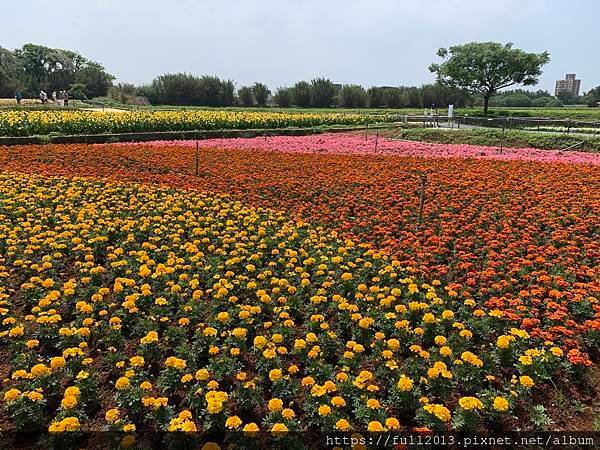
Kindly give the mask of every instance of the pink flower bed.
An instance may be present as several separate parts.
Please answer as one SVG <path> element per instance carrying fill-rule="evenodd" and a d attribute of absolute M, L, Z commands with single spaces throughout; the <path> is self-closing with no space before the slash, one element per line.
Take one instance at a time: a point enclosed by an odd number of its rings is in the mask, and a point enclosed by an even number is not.
<path fill-rule="evenodd" d="M 375 151 L 375 136 L 366 137 L 356 134 L 322 134 L 307 136 L 283 136 L 223 139 L 212 139 L 198 141 L 201 147 L 258 150 L 295 153 L 336 154 L 379 155 L 390 155 L 416 157 L 455 158 L 481 158 L 505 160 L 517 160 L 600 165 L 600 153 L 593 153 L 573 151 L 543 150 L 528 148 L 505 148 L 501 150 L 496 147 L 479 146 L 462 144 L 437 144 L 402 141 L 383 138 L 379 137 Z M 195 141 L 153 141 L 144 145 L 179 146 L 195 146 Z"/>

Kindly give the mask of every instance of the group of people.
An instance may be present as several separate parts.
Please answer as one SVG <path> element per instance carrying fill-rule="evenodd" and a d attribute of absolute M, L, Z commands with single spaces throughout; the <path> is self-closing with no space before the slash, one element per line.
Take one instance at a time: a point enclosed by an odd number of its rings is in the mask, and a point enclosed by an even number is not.
<path fill-rule="evenodd" d="M 52 100 L 56 105 L 61 106 L 68 106 L 69 100 L 69 93 L 65 90 L 57 91 L 53 91 L 52 96 Z M 39 98 L 42 104 L 48 104 L 48 94 L 44 90 L 40 90 Z"/>
<path fill-rule="evenodd" d="M 53 91 L 51 97 L 54 104 L 61 107 L 69 105 L 69 93 L 65 90 L 57 91 Z M 39 98 L 42 104 L 48 104 L 48 94 L 42 89 L 39 94 Z M 15 90 L 15 98 L 17 105 L 20 105 L 23 98 L 22 94 L 19 90 Z"/>

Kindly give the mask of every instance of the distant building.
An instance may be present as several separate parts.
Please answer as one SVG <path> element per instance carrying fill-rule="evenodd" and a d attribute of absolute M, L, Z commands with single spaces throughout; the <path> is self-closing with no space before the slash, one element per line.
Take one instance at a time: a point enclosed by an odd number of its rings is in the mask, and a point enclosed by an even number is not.
<path fill-rule="evenodd" d="M 582 80 L 576 79 L 576 74 L 566 74 L 565 79 L 556 81 L 555 90 L 555 97 L 561 92 L 567 91 L 572 93 L 574 97 L 579 96 L 579 93 L 581 81 Z"/>

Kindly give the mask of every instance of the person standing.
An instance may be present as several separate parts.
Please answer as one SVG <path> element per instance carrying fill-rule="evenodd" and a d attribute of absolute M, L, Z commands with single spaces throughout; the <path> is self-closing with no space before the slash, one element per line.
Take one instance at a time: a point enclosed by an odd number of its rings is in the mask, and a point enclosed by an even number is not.
<path fill-rule="evenodd" d="M 44 92 L 45 91 L 41 90 L 38 96 L 38 99 L 39 97 L 41 103 L 44 104 Z"/>
<path fill-rule="evenodd" d="M 64 91 L 60 90 L 58 93 L 57 100 L 58 98 L 58 104 L 60 107 L 64 107 Z"/>
<path fill-rule="evenodd" d="M 21 92 L 18 90 L 16 90 L 15 93 L 15 98 L 17 105 L 19 105 L 21 104 L 22 96 Z"/>
<path fill-rule="evenodd" d="M 55 105 L 57 105 L 58 100 L 57 93 L 58 92 L 54 91 L 52 93 L 52 98 Z"/>
<path fill-rule="evenodd" d="M 63 95 L 64 97 L 64 104 L 67 108 L 69 104 L 69 96 L 68 91 L 65 90 Z"/>

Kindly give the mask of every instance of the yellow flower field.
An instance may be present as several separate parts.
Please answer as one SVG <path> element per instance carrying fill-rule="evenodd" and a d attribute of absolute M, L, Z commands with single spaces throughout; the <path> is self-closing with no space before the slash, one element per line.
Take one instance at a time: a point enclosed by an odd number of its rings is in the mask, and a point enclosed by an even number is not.
<path fill-rule="evenodd" d="M 478 308 L 472 299 L 462 300 L 436 280 L 417 280 L 394 259 L 366 245 L 339 238 L 335 232 L 288 219 L 283 213 L 244 205 L 225 196 L 210 196 L 198 192 L 78 178 L 71 179 L 7 173 L 0 175 L 0 335 L 7 344 L 11 364 L 1 391 L 11 422 L 17 429 L 34 430 L 40 426 L 58 437 L 69 431 L 97 429 L 97 424 L 135 436 L 135 431 L 318 430 L 412 430 L 416 428 L 473 430 L 482 427 L 503 427 L 515 410 L 532 405 L 531 392 L 570 366 L 561 349 L 551 343 L 532 339 L 526 331 L 512 327 L 501 311 Z"/>
<path fill-rule="evenodd" d="M 66 134 L 84 134 L 177 131 L 233 129 L 254 129 L 300 127 L 308 127 L 324 125 L 359 125 L 375 122 L 389 122 L 397 120 L 397 116 L 390 114 L 380 115 L 333 113 L 295 113 L 273 112 L 215 111 L 196 110 L 108 112 L 80 110 L 44 110 L 28 111 L 8 110 L 0 112 L 0 136 L 21 136 L 46 135 L 51 133 Z"/>

